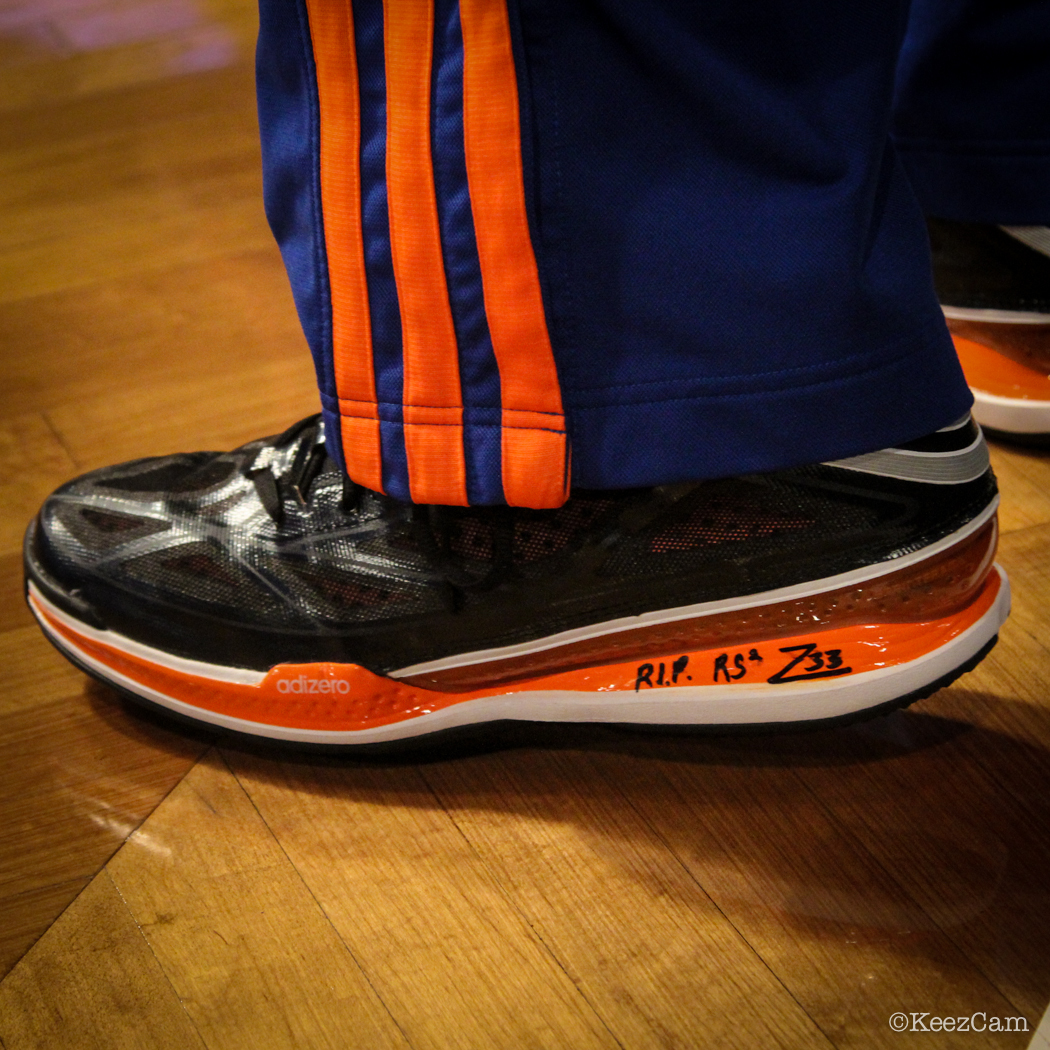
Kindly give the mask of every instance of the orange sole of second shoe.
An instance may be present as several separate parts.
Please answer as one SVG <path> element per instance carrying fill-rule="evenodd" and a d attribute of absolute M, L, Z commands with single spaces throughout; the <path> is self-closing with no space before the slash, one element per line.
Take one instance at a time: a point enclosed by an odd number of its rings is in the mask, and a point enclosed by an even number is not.
<path fill-rule="evenodd" d="M 125 691 L 188 718 L 232 731 L 276 739 L 326 745 L 382 744 L 479 723 L 508 720 L 622 723 L 705 726 L 773 725 L 842 718 L 926 692 L 975 660 L 994 639 L 1009 610 L 1009 583 L 1001 569 L 994 567 L 965 609 L 923 622 L 861 624 L 689 651 L 660 650 L 639 658 L 456 692 L 437 690 L 379 675 L 352 663 L 279 664 L 266 673 L 203 664 L 173 657 L 108 631 L 93 630 L 60 610 L 31 585 L 29 603 L 50 639 L 85 670 Z"/>
<path fill-rule="evenodd" d="M 965 375 L 975 399 L 973 416 L 982 426 L 1009 433 L 1024 434 L 1050 434 L 1050 374 L 1030 368 L 980 343 L 955 335 L 953 339 Z"/>

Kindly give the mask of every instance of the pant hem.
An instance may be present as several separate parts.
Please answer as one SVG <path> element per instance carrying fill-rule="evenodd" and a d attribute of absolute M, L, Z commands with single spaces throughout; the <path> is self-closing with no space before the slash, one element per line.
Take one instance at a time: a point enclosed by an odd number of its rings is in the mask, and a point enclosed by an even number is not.
<path fill-rule="evenodd" d="M 1050 142 L 1020 143 L 953 143 L 945 141 L 897 139 L 897 146 L 905 168 L 923 208 L 929 215 L 950 220 L 1015 225 L 1050 224 Z"/>

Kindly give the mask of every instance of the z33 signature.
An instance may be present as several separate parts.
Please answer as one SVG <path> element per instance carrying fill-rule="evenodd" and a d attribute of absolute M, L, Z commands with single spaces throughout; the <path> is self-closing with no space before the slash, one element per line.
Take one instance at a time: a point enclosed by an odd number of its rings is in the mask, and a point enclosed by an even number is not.
<path fill-rule="evenodd" d="M 783 647 L 776 651 L 790 658 L 779 669 L 764 679 L 766 683 L 777 684 L 833 677 L 852 673 L 852 667 L 846 665 L 840 648 L 819 649 L 816 642 Z M 711 682 L 733 683 L 750 677 L 752 681 L 758 678 L 766 661 L 757 647 L 736 652 L 726 651 L 715 656 L 709 670 Z M 677 685 L 685 681 L 693 681 L 693 675 L 685 673 L 691 661 L 686 654 L 671 662 L 669 669 L 665 662 L 640 664 L 636 670 L 635 692 L 639 692 L 643 686 L 650 688 Z"/>

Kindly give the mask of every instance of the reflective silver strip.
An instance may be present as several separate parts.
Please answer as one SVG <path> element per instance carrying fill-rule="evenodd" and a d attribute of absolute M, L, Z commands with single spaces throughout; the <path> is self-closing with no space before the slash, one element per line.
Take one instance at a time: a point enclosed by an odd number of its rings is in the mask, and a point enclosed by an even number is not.
<path fill-rule="evenodd" d="M 827 465 L 896 479 L 934 484 L 959 484 L 975 480 L 983 475 L 989 466 L 989 452 L 983 436 L 979 435 L 971 445 L 959 451 L 931 453 L 892 448 L 837 461 L 830 461 Z"/>
<path fill-rule="evenodd" d="M 1000 226 L 999 228 L 1013 238 L 1046 256 L 1050 257 L 1050 227 L 1039 225 L 1034 226 Z"/>

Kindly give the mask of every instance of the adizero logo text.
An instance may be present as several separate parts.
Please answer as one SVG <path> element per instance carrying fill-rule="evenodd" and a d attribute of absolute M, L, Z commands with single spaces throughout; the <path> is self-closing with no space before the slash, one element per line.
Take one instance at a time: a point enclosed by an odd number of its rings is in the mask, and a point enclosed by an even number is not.
<path fill-rule="evenodd" d="M 286 693 L 304 694 L 311 693 L 333 693 L 346 694 L 350 692 L 350 683 L 344 680 L 309 678 L 303 674 L 293 679 L 280 679 L 277 684 L 277 692 Z"/>

